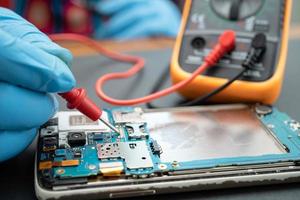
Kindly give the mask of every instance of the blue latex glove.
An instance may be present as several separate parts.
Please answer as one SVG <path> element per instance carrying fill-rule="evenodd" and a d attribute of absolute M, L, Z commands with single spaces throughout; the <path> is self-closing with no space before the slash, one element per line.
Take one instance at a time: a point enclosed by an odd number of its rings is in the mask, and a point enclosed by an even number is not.
<path fill-rule="evenodd" d="M 54 43 L 45 35 L 39 31 L 31 24 L 13 12 L 4 8 L 0 8 L 0 161 L 8 159 L 16 155 L 25 149 L 32 141 L 35 137 L 37 128 L 53 116 L 56 111 L 58 104 L 54 96 L 48 92 L 61 92 L 70 90 L 75 84 L 75 80 L 67 65 L 72 61 L 72 56 L 68 50 L 60 47 Z"/>
<path fill-rule="evenodd" d="M 97 38 L 129 39 L 136 38 L 140 38 L 152 36 L 163 36 L 176 37 L 180 24 L 180 12 L 174 3 L 169 0 L 99 0 L 92 1 L 93 8 L 100 14 L 109 17 L 108 21 L 105 22 L 97 27 L 94 35 Z"/>

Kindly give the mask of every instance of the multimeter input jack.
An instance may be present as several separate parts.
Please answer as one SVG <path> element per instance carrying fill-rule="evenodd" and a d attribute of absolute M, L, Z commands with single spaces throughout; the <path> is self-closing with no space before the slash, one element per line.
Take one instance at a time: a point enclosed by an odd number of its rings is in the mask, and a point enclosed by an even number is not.
<path fill-rule="evenodd" d="M 196 38 L 192 39 L 191 44 L 192 47 L 196 49 L 200 49 L 204 48 L 204 47 L 206 44 L 206 42 L 204 38 L 202 37 L 194 37 Z"/>

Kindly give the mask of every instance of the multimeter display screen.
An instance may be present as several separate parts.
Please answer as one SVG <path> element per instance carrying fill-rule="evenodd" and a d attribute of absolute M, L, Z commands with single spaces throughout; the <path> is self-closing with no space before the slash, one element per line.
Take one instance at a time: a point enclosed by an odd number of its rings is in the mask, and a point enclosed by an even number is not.
<path fill-rule="evenodd" d="M 259 120 L 249 108 L 241 108 L 241 109 L 210 111 L 181 111 L 145 113 L 144 117 L 148 123 L 148 127 L 152 137 L 160 144 L 163 150 L 163 154 L 161 154 L 161 161 L 166 162 L 171 162 L 175 160 L 182 162 L 197 160 L 201 160 L 221 158 L 252 156 L 257 156 L 269 154 L 283 154 L 287 152 L 285 150 L 269 131 L 267 131 Z"/>
<path fill-rule="evenodd" d="M 233 0 L 221 0 L 199 1 L 196 0 L 192 2 L 189 19 L 186 28 L 187 31 L 216 30 L 232 29 L 238 32 L 247 32 L 251 33 L 256 32 L 265 32 L 270 36 L 277 37 L 280 31 L 281 19 L 280 20 L 282 8 L 284 1 L 280 0 L 247 0 L 241 1 L 236 13 L 237 17 L 233 19 L 232 14 L 232 8 Z"/>
<path fill-rule="evenodd" d="M 261 62 L 254 65 L 251 70 L 249 70 L 239 79 L 250 81 L 254 81 L 258 82 L 265 81 L 271 78 L 276 68 L 276 64 L 280 45 L 281 31 L 283 22 L 282 21 L 284 13 L 284 0 L 250 0 L 238 1 L 240 5 L 236 5 L 230 0 L 226 1 L 214 0 L 208 1 L 192 1 L 184 32 L 179 58 L 179 63 L 184 71 L 191 73 L 203 63 L 204 58 L 211 50 L 213 46 L 217 43 L 218 37 L 224 30 L 229 29 L 234 30 L 237 36 L 235 49 L 231 54 L 227 55 L 220 60 L 217 65 L 206 71 L 205 75 L 209 76 L 229 79 L 236 75 L 243 69 L 241 65 L 248 53 L 251 41 L 256 33 L 264 33 L 267 38 L 267 46 L 265 54 Z"/>

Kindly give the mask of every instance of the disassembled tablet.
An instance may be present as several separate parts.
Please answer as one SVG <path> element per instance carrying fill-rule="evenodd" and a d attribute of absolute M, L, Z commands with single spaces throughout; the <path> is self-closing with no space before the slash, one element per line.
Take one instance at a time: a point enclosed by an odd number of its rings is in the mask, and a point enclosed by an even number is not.
<path fill-rule="evenodd" d="M 37 196 L 41 199 L 78 199 L 82 198 L 91 199 L 126 197 L 141 195 L 149 195 L 159 193 L 176 192 L 273 183 L 297 181 L 300 176 L 300 124 L 274 108 L 263 105 L 225 105 L 216 106 L 143 110 L 139 108 L 116 108 L 105 111 L 106 118 L 119 129 L 120 134 L 112 132 L 100 123 L 91 121 L 78 112 L 70 111 L 60 112 L 39 130 L 39 141 L 36 159 L 36 171 L 35 182 Z"/>

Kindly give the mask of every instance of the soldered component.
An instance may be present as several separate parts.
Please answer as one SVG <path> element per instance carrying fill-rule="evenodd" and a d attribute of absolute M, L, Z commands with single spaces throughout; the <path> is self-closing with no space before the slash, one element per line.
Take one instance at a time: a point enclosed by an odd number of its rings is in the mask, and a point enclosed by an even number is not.
<path fill-rule="evenodd" d="M 300 130 L 300 123 L 299 122 L 294 120 L 292 120 L 284 122 L 294 131 L 296 131 Z"/>
<path fill-rule="evenodd" d="M 41 129 L 41 137 L 53 136 L 57 136 L 58 134 L 58 127 L 56 126 L 47 126 L 49 127 L 45 127 Z"/>
<path fill-rule="evenodd" d="M 56 149 L 55 152 L 55 156 L 60 157 L 65 157 L 67 153 L 66 149 Z"/>
<path fill-rule="evenodd" d="M 173 161 L 171 165 L 173 168 L 178 168 L 180 166 L 178 162 L 179 161 Z"/>
<path fill-rule="evenodd" d="M 118 137 L 120 138 L 124 138 L 122 139 L 126 138 L 126 134 L 124 129 L 122 127 L 120 130 L 120 133 Z"/>
<path fill-rule="evenodd" d="M 146 130 L 146 124 L 144 123 L 126 123 L 125 125 L 126 131 L 127 129 L 129 139 L 143 139 L 148 138 L 149 135 L 148 134 Z"/>
<path fill-rule="evenodd" d="M 53 151 L 56 149 L 56 146 L 52 146 L 50 147 L 43 147 L 43 150 L 44 152 Z"/>
<path fill-rule="evenodd" d="M 160 170 L 167 170 L 168 168 L 169 167 L 165 164 L 159 164 L 158 167 Z"/>
<path fill-rule="evenodd" d="M 92 164 L 89 164 L 88 167 L 89 170 L 95 170 L 96 169 L 96 165 Z"/>
<path fill-rule="evenodd" d="M 57 147 L 58 144 L 57 137 L 53 136 L 49 137 L 45 137 L 42 139 L 43 151 L 47 152 L 48 151 L 54 151 Z"/>
<path fill-rule="evenodd" d="M 102 173 L 103 176 L 111 177 L 112 176 L 120 176 L 123 171 L 124 171 L 124 167 L 122 162 L 118 161 L 119 162 L 103 162 L 99 164 L 99 168 L 101 173 Z"/>
<path fill-rule="evenodd" d="M 97 145 L 98 157 L 100 160 L 115 159 L 120 158 L 125 160 L 127 168 L 130 169 L 153 168 L 153 163 L 147 146 L 146 141 L 136 141 L 134 142 L 119 142 L 113 143 L 99 144 Z"/>
<path fill-rule="evenodd" d="M 65 173 L 65 170 L 62 168 L 58 168 L 56 171 L 56 173 L 60 175 Z"/>
<path fill-rule="evenodd" d="M 78 146 L 82 146 L 86 144 L 86 134 L 83 132 L 69 132 L 68 135 L 68 144 L 72 147 Z"/>
<path fill-rule="evenodd" d="M 92 138 L 93 136 L 93 140 L 103 140 L 104 138 L 104 133 L 100 132 L 94 132 Z"/>
<path fill-rule="evenodd" d="M 69 144 L 68 143 L 68 132 L 60 132 L 59 135 L 58 140 L 58 144 L 59 148 L 71 148 Z"/>
<path fill-rule="evenodd" d="M 162 153 L 162 148 L 161 147 L 156 140 L 152 140 L 150 144 L 150 148 L 151 148 L 153 154 L 160 156 Z"/>
<path fill-rule="evenodd" d="M 82 154 L 82 153 L 80 149 L 76 149 L 78 150 L 75 150 L 73 156 L 74 154 L 74 158 L 81 158 Z"/>

